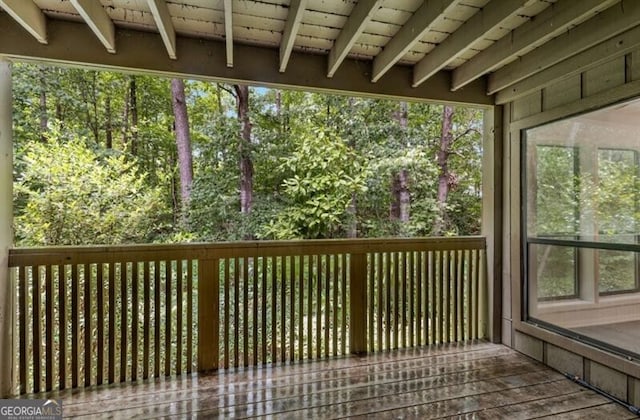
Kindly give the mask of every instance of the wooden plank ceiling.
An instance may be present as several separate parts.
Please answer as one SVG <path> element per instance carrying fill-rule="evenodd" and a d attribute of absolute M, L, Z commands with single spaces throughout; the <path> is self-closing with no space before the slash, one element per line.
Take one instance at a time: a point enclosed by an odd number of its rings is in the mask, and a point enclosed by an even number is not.
<path fill-rule="evenodd" d="M 355 61 L 367 67 L 365 73 L 371 84 L 383 81 L 398 67 L 410 67 L 410 80 L 405 81 L 412 89 L 430 83 L 446 83 L 443 89 L 453 92 L 481 82 L 483 93 L 489 96 L 507 90 L 521 81 L 595 45 L 634 27 L 640 20 L 640 8 L 635 0 L 283 0 L 0 0 L 0 8 L 9 16 L 0 21 L 0 38 L 8 21 L 21 26 L 25 35 L 42 44 L 53 45 L 62 41 L 49 29 L 59 21 L 77 22 L 89 27 L 95 38 L 109 54 L 118 55 L 127 42 L 134 43 L 137 39 L 118 35 L 122 31 L 153 33 L 160 36 L 167 58 L 180 61 L 181 49 L 177 39 L 186 38 L 214 41 L 224 47 L 224 66 L 232 69 L 245 61 L 236 59 L 243 45 L 276 51 L 278 59 L 264 72 L 295 73 L 292 56 L 322 56 L 320 71 L 328 80 L 340 74 L 346 61 Z M 12 54 L 12 46 L 4 47 L 0 39 L 0 54 L 29 57 L 29 53 Z M 262 81 L 258 72 L 252 76 L 257 83 L 270 81 L 268 76 Z"/>

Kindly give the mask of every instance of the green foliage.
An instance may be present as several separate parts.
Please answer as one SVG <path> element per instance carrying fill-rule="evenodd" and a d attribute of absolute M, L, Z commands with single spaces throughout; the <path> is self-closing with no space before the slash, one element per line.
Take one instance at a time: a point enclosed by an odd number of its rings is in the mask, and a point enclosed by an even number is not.
<path fill-rule="evenodd" d="M 231 86 L 188 80 L 186 88 L 193 154 L 194 180 L 187 224 L 177 223 L 182 217 L 177 193 L 179 186 L 169 80 L 153 77 L 17 64 L 14 73 L 15 178 L 17 195 L 14 201 L 17 241 L 22 244 L 54 243 L 64 237 L 65 243 L 135 241 L 153 242 L 241 240 L 250 237 L 289 239 L 295 238 L 345 237 L 357 227 L 358 237 L 430 235 L 438 209 L 436 197 L 438 170 L 435 158 L 441 133 L 442 106 L 428 104 L 409 103 L 406 129 L 398 124 L 398 103 L 393 101 L 257 88 L 250 92 L 251 145 L 249 151 L 253 166 L 253 207 L 249 215 L 239 213 L 239 129 L 234 92 Z M 446 234 L 477 234 L 480 228 L 480 172 L 482 117 L 480 110 L 456 108 L 453 133 L 456 138 L 448 164 L 456 179 L 446 203 L 450 219 Z M 68 175 L 69 186 L 60 181 L 61 191 L 55 202 L 75 210 L 59 214 L 52 201 L 46 217 L 27 218 L 38 199 L 36 192 L 46 188 L 35 181 L 35 159 L 26 153 L 51 144 L 66 145 L 56 153 L 76 154 L 71 144 L 94 156 L 95 175 L 87 169 L 83 175 L 94 179 L 78 181 L 80 174 Z M 140 216 L 140 232 L 132 231 L 138 222 L 127 222 L 133 228 L 117 233 L 123 217 L 113 217 L 103 224 L 79 220 L 81 214 L 106 212 L 99 203 L 120 200 L 109 186 L 97 187 L 99 175 L 113 185 L 109 177 L 100 174 L 103 166 L 113 166 L 109 157 L 121 162 L 123 172 L 138 174 L 134 182 L 127 182 L 137 196 L 153 196 L 153 204 L 139 204 L 145 208 L 120 211 L 132 217 L 147 210 L 154 215 Z M 411 199 L 409 222 L 390 221 L 391 180 L 400 169 L 407 169 Z M 48 161 L 47 165 L 67 162 L 67 156 Z M 79 232 L 71 232 L 67 220 L 79 227 Z M 132 84 L 136 87 L 135 105 L 132 101 Z M 356 212 L 349 209 L 354 197 Z M 67 202 L 64 193 L 76 198 Z M 97 197 L 103 191 L 110 199 Z"/>
<path fill-rule="evenodd" d="M 352 199 L 353 195 L 364 191 L 367 172 L 362 160 L 339 138 L 329 133 L 318 131 L 314 132 L 299 133 L 297 147 L 290 156 L 283 158 L 280 170 L 287 174 L 282 185 L 282 195 L 287 205 L 266 228 L 261 236 L 279 239 L 290 238 L 312 238 L 335 237 L 340 231 L 346 218 L 347 209 Z"/>
<path fill-rule="evenodd" d="M 84 139 L 76 137 L 66 140 L 58 131 L 51 131 L 46 142 L 32 141 L 24 145 L 23 160 L 25 170 L 17 179 L 15 192 L 26 204 L 16 218 L 16 233 L 18 245 L 24 246 L 72 245 L 91 244 L 113 244 L 145 241 L 151 238 L 160 216 L 164 210 L 159 189 L 146 187 L 145 180 L 135 168 L 135 161 L 127 160 L 123 154 L 102 156 L 88 148 Z"/>

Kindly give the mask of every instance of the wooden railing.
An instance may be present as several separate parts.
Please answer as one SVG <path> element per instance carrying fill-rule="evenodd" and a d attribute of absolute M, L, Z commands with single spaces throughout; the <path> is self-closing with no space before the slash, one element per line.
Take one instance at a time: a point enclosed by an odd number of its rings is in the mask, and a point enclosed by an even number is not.
<path fill-rule="evenodd" d="M 485 239 L 480 237 L 259 242 L 205 244 L 11 249 L 9 263 L 17 281 L 16 331 L 18 336 L 17 362 L 19 392 L 27 393 L 128 381 L 200 371 L 334 356 L 473 339 L 484 337 L 485 289 Z"/>

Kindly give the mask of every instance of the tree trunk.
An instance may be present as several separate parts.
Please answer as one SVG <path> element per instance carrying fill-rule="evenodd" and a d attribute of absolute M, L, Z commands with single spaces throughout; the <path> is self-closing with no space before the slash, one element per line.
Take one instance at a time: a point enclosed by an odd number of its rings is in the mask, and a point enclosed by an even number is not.
<path fill-rule="evenodd" d="M 122 114 L 121 137 L 122 145 L 126 148 L 129 141 L 129 130 L 130 130 L 129 126 L 130 104 L 130 97 L 128 88 L 125 92 L 124 104 Z"/>
<path fill-rule="evenodd" d="M 129 110 L 131 114 L 131 154 L 136 156 L 138 152 L 137 148 L 138 146 L 137 142 L 138 138 L 138 118 L 137 95 L 137 87 L 136 76 L 131 76 L 129 84 Z"/>
<path fill-rule="evenodd" d="M 240 209 L 242 214 L 247 215 L 252 211 L 253 189 L 253 165 L 251 157 L 251 125 L 249 113 L 249 90 L 248 86 L 240 85 L 233 85 L 236 93 L 237 111 L 237 116 L 241 126 L 240 140 L 239 144 L 240 158 L 239 166 L 240 170 Z"/>
<path fill-rule="evenodd" d="M 106 120 L 105 125 L 105 133 L 106 139 L 105 143 L 107 149 L 112 149 L 113 147 L 112 119 L 111 100 L 110 94 L 108 92 L 105 101 L 105 116 Z"/>
<path fill-rule="evenodd" d="M 193 180 L 193 172 L 192 157 L 187 109 L 184 82 L 180 79 L 172 79 L 171 84 L 172 102 L 175 121 L 175 133 L 178 156 L 178 161 L 180 181 L 180 190 L 181 206 L 183 210 L 188 206 L 190 199 L 191 191 Z"/>
<path fill-rule="evenodd" d="M 45 67 L 40 67 L 40 106 L 39 110 L 40 118 L 40 138 L 43 143 L 46 139 L 46 133 L 48 129 L 47 99 L 47 95 L 46 91 L 47 87 L 47 76 Z"/>
<path fill-rule="evenodd" d="M 391 186 L 391 190 L 392 198 L 390 208 L 390 221 L 399 221 L 406 224 L 410 218 L 411 199 L 409 187 L 409 171 L 405 168 L 401 168 L 398 172 L 394 173 Z M 395 117 L 401 129 L 403 139 L 405 138 L 408 125 L 408 106 L 407 102 L 400 102 L 398 112 L 395 113 Z"/>
<path fill-rule="evenodd" d="M 440 236 L 444 234 L 448 224 L 448 217 L 446 205 L 451 185 L 452 175 L 448 166 L 448 161 L 450 154 L 453 141 L 452 124 L 454 112 L 454 108 L 450 106 L 444 106 L 442 122 L 442 129 L 439 148 L 437 155 L 437 164 L 440 170 L 438 181 L 437 206 L 437 214 L 432 233 L 435 236 Z"/>
<path fill-rule="evenodd" d="M 358 236 L 357 204 L 357 197 L 356 193 L 352 193 L 350 202 L 347 208 L 347 212 L 349 215 L 349 224 L 347 234 L 348 238 L 357 238 Z M 349 142 L 349 147 L 353 150 L 355 150 L 357 146 L 355 140 L 355 136 L 351 135 Z M 354 108 L 354 99 L 350 97 L 348 100 L 348 112 L 351 113 Z"/>

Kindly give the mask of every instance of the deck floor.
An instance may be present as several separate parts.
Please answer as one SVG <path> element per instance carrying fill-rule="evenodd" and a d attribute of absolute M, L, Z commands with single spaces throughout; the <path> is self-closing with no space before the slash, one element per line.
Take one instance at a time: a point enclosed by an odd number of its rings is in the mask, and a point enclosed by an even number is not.
<path fill-rule="evenodd" d="M 350 357 L 228 371 L 207 375 L 192 375 L 133 384 L 105 386 L 82 390 L 71 390 L 47 394 L 47 397 L 62 398 L 65 417 L 77 416 L 90 418 L 105 417 L 127 419 L 165 417 L 171 418 L 212 417 L 230 418 L 267 417 L 299 419 L 360 418 L 441 418 L 456 416 L 493 419 L 498 418 L 518 419 L 550 417 L 573 419 L 596 418 L 635 419 L 630 412 L 602 397 L 573 383 L 560 374 L 527 357 L 504 346 L 481 343 L 447 345 L 375 354 L 364 357 Z"/>

